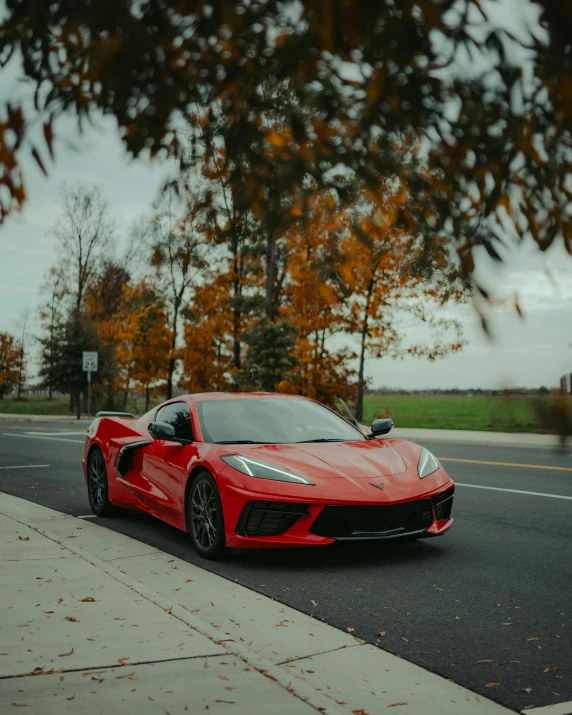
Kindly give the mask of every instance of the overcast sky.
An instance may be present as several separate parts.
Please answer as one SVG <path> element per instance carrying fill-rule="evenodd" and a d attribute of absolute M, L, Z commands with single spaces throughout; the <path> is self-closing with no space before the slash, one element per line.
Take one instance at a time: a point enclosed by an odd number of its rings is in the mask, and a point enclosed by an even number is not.
<path fill-rule="evenodd" d="M 506 262 L 499 270 L 487 256 L 478 256 L 478 273 L 484 284 L 508 301 L 492 311 L 493 341 L 484 335 L 474 309 L 469 305 L 455 307 L 450 314 L 462 321 L 467 345 L 462 352 L 433 363 L 412 358 L 402 360 L 368 359 L 365 370 L 373 385 L 416 389 L 431 388 L 474 387 L 493 388 L 522 386 L 557 386 L 561 374 L 572 371 L 572 260 L 559 245 L 546 254 L 540 254 L 534 246 L 524 246 L 511 252 Z M 58 214 L 58 197 L 64 180 L 70 184 L 80 181 L 100 184 L 117 224 L 119 235 L 127 235 L 132 220 L 149 211 L 162 181 L 173 168 L 167 163 L 128 160 L 118 137 L 115 121 L 109 117 L 79 136 L 74 120 L 60 121 L 57 126 L 55 163 L 46 162 L 50 173 L 46 179 L 32 159 L 23 162 L 28 199 L 22 212 L 13 214 L 0 228 L 0 331 L 17 332 L 21 312 L 28 307 L 32 318 L 37 317 L 38 292 L 46 271 L 55 261 L 54 240 L 47 234 Z M 14 59 L 0 77 L 0 95 L 6 97 L 27 97 L 27 92 L 20 82 L 17 64 Z M 515 25 L 523 6 L 521 0 L 504 0 L 493 7 L 503 24 Z M 407 328 L 407 341 L 412 343 L 423 338 L 423 329 Z M 524 320 L 518 317 L 513 307 L 516 294 L 524 311 Z"/>
<path fill-rule="evenodd" d="M 425 388 L 531 386 L 556 386 L 560 375 L 572 371 L 572 260 L 559 248 L 544 256 L 530 246 L 515 250 L 503 269 L 495 270 L 488 258 L 483 257 L 479 264 L 483 280 L 507 299 L 507 304 L 494 310 L 492 324 L 495 337 L 492 342 L 484 336 L 471 305 L 455 307 L 451 313 L 462 320 L 468 345 L 461 353 L 433 363 L 411 358 L 396 361 L 388 359 L 368 359 L 366 367 L 373 385 L 421 389 Z M 0 248 L 2 259 L 0 289 L 0 330 L 16 331 L 20 312 L 27 307 L 35 313 L 39 298 L 38 291 L 46 270 L 55 261 L 54 242 L 47 232 L 58 215 L 58 194 L 63 182 L 87 181 L 100 183 L 121 233 L 126 234 L 133 219 L 149 211 L 160 184 L 170 168 L 167 164 L 130 161 L 125 155 L 112 120 L 107 120 L 77 140 L 74 149 L 62 141 L 56 144 L 56 160 L 49 168 L 49 178 L 44 177 L 31 160 L 25 163 L 25 177 L 29 198 L 22 213 L 12 215 L 0 229 Z M 526 318 L 519 319 L 513 307 L 514 295 L 518 295 Z M 419 329 L 408 329 L 408 339 L 413 341 L 423 335 Z M 66 139 L 75 138 L 74 124 L 67 125 Z"/>

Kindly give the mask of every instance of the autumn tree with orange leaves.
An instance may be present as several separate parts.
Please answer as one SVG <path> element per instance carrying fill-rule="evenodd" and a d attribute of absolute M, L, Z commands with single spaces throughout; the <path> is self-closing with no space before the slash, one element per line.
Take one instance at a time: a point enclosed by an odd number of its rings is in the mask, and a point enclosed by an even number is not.
<path fill-rule="evenodd" d="M 0 399 L 4 399 L 6 395 L 11 393 L 18 381 L 18 375 L 20 363 L 20 351 L 17 343 L 13 336 L 5 332 L 0 332 Z"/>

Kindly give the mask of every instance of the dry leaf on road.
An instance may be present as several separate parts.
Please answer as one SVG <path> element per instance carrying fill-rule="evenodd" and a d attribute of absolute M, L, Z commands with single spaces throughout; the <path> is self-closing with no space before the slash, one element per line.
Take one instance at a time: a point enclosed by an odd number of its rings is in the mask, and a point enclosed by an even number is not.
<path fill-rule="evenodd" d="M 485 687 L 495 687 L 500 686 L 500 683 L 498 682 L 490 682 L 485 685 Z"/>
<path fill-rule="evenodd" d="M 59 657 L 63 657 L 72 655 L 74 652 L 74 648 L 72 647 L 71 651 L 66 653 L 62 653 L 57 656 Z"/>
<path fill-rule="evenodd" d="M 79 600 L 81 601 L 79 602 L 95 602 L 95 598 L 89 596 Z"/>
<path fill-rule="evenodd" d="M 29 538 L 31 537 L 26 537 L 18 536 L 18 539 L 21 541 L 29 541 Z M 23 705 L 26 706 L 28 705 Z"/>
<path fill-rule="evenodd" d="M 71 615 L 73 616 L 65 616 L 65 620 L 72 622 L 78 622 L 78 620 L 75 616 Z"/>

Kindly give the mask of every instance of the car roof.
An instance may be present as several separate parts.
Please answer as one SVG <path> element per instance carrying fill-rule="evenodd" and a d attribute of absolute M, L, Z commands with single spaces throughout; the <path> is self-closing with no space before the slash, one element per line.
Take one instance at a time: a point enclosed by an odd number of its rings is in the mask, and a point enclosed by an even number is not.
<path fill-rule="evenodd" d="M 249 393 L 233 392 L 206 392 L 202 393 L 197 393 L 180 396 L 184 399 L 189 399 L 198 402 L 217 400 L 244 399 L 254 399 L 267 397 L 278 398 L 293 398 L 306 400 L 307 398 L 302 396 L 282 393 L 266 392 L 253 392 Z"/>

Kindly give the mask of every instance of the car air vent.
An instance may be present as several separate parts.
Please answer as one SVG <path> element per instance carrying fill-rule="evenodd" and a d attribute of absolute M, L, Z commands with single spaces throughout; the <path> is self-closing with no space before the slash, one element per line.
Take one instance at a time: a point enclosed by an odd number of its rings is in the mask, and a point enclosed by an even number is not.
<path fill-rule="evenodd" d="M 293 526 L 300 517 L 308 515 L 306 504 L 264 501 L 249 501 L 244 507 L 237 524 L 236 530 L 239 535 L 252 537 L 257 536 L 276 536 L 284 533 Z"/>
<path fill-rule="evenodd" d="M 402 504 L 375 506 L 337 506 L 331 505 L 324 508 L 312 525 L 310 531 L 316 535 L 340 539 L 391 538 L 425 530 L 433 521 L 433 513 L 430 499 L 424 499 Z"/>
<path fill-rule="evenodd" d="M 450 520 L 451 516 L 451 512 L 454 494 L 454 487 L 451 488 L 431 498 L 435 517 L 438 521 Z"/>

